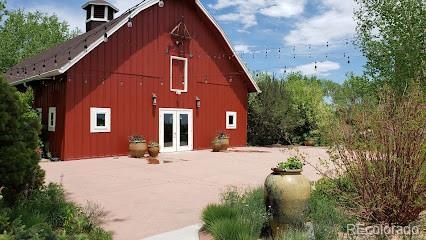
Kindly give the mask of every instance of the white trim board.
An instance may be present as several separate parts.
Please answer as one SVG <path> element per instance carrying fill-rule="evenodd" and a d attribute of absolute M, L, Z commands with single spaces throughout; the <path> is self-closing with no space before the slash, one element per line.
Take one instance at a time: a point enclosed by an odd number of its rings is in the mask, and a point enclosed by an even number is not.
<path fill-rule="evenodd" d="M 235 51 L 230 41 L 223 30 L 219 25 L 202 4 L 200 0 L 195 0 L 196 5 L 197 5 L 213 24 L 220 33 L 231 50 L 236 59 L 239 64 L 243 69 L 245 73 L 255 88 L 258 93 L 262 93 L 260 89 L 257 85 L 250 73 L 238 55 Z M 104 41 L 104 36 L 100 36 L 96 41 L 89 45 L 87 49 L 82 51 L 75 57 L 70 61 L 60 68 L 50 72 L 57 72 L 59 76 L 59 74 L 63 74 L 98 46 Z M 159 0 L 147 0 L 143 2 L 130 13 L 128 17 L 121 20 L 120 22 L 107 32 L 107 36 L 111 36 L 122 27 L 127 24 L 129 18 L 133 18 L 137 15 L 142 11 L 154 5 L 159 3 Z M 43 73 L 43 74 L 14 82 L 11 84 L 16 84 L 26 82 L 33 79 L 37 79 L 38 77 L 42 76 L 47 73 Z"/>

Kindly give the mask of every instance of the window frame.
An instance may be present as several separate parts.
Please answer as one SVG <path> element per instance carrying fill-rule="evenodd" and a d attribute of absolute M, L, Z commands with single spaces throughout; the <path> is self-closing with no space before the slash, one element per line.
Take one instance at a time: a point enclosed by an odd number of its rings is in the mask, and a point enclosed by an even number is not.
<path fill-rule="evenodd" d="M 231 111 L 227 111 L 226 114 L 226 120 L 225 118 L 226 125 L 226 129 L 237 129 L 237 112 Z M 232 124 L 229 123 L 229 117 L 232 116 L 233 116 L 234 120 L 234 123 Z"/>
<path fill-rule="evenodd" d="M 56 128 L 57 115 L 56 108 L 57 107 L 49 107 L 48 114 L 48 131 L 51 132 L 55 132 Z M 54 122 L 53 123 L 53 124 L 50 123 Z M 53 117 L 52 116 L 53 113 Z M 53 122 L 52 119 L 53 118 Z"/>
<path fill-rule="evenodd" d="M 90 110 L 90 133 L 110 133 L 111 131 L 111 108 L 103 108 L 91 107 Z M 97 115 L 100 114 L 105 114 L 105 126 L 97 126 Z"/>
<path fill-rule="evenodd" d="M 188 92 L 188 58 L 181 57 L 175 56 L 171 56 L 170 59 L 170 91 L 175 92 L 178 94 L 182 93 L 183 91 L 184 93 Z M 175 60 L 184 61 L 184 89 L 174 89 L 173 86 L 173 61 Z"/>

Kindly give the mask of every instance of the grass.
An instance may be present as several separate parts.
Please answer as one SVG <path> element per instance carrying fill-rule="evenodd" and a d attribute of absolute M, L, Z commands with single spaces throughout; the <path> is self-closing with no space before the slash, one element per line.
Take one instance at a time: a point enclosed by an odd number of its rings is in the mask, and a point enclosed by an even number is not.
<path fill-rule="evenodd" d="M 205 224 L 204 228 L 212 235 L 215 240 L 256 240 L 266 233 L 270 214 L 267 213 L 264 203 L 264 188 L 257 188 L 240 193 L 236 188 L 230 188 L 222 194 L 222 199 L 220 204 L 212 204 L 207 206 L 202 213 L 202 218 Z M 356 222 L 356 220 L 348 215 L 341 206 L 346 206 L 348 203 L 335 192 L 336 186 L 335 181 L 321 180 L 316 185 L 316 189 L 312 193 L 307 214 L 304 222 L 312 221 L 314 228 L 315 239 L 320 240 L 331 240 L 338 239 L 339 232 L 344 231 L 347 224 Z M 293 228 L 288 230 L 278 239 L 287 240 L 305 240 L 309 238 L 306 229 Z M 338 188 L 348 187 L 344 180 L 336 183 L 342 185 Z"/>
<path fill-rule="evenodd" d="M 212 204 L 207 206 L 202 213 L 202 218 L 205 224 L 204 227 L 217 240 L 247 240 L 256 239 L 260 236 L 267 218 L 267 213 L 263 201 L 263 189 L 261 188 L 254 189 L 241 193 L 235 188 L 230 188 L 222 194 L 222 199 L 220 204 Z"/>
<path fill-rule="evenodd" d="M 12 206 L 8 206 L 0 199 L 0 240 L 31 239 L 35 240 L 42 239 L 60 239 L 99 240 L 112 240 L 111 234 L 105 231 L 99 226 L 104 215 L 98 207 L 92 204 L 87 208 L 82 208 L 66 200 L 63 189 L 58 185 L 51 184 L 38 191 L 34 192 L 29 195 L 20 196 L 17 202 Z"/>

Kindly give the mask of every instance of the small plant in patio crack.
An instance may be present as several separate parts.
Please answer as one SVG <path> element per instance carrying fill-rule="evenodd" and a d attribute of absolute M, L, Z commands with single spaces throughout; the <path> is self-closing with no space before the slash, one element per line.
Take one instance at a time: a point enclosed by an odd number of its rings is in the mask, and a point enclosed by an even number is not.
<path fill-rule="evenodd" d="M 289 157 L 286 162 L 280 162 L 277 166 L 278 169 L 283 170 L 299 170 L 303 168 L 303 164 L 301 160 L 297 157 Z"/>
<path fill-rule="evenodd" d="M 143 136 L 139 135 L 134 135 L 129 137 L 129 142 L 132 143 L 139 143 L 146 142 L 145 138 Z"/>

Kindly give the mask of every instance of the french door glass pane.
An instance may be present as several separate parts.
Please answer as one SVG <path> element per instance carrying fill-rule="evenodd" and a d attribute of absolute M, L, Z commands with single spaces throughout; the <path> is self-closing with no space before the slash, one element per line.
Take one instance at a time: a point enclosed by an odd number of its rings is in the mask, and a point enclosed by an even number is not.
<path fill-rule="evenodd" d="M 188 127 L 188 114 L 179 114 L 180 118 L 179 120 L 180 136 L 180 146 L 188 146 L 188 140 L 189 136 Z"/>
<path fill-rule="evenodd" d="M 173 114 L 164 114 L 164 147 L 173 147 Z"/>

